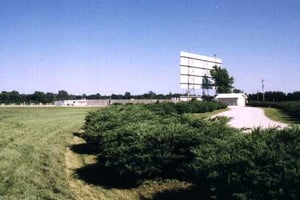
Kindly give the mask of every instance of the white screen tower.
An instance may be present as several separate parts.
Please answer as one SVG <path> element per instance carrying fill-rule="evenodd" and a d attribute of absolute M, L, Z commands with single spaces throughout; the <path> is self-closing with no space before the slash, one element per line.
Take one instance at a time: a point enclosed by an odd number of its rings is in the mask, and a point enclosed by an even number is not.
<path fill-rule="evenodd" d="M 201 89 L 201 88 L 203 81 L 203 77 L 207 76 L 210 80 L 211 76 L 209 71 L 213 69 L 213 65 L 214 66 L 222 67 L 222 60 L 218 58 L 214 57 L 209 57 L 192 53 L 185 52 L 181 51 L 180 54 L 180 87 L 187 90 L 188 97 L 191 93 L 195 96 L 195 90 L 197 89 Z"/>

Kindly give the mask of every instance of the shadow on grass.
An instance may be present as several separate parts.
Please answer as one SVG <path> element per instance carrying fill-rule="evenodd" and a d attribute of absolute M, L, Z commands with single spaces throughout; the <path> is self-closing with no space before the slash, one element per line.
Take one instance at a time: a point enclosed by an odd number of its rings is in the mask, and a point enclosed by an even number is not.
<path fill-rule="evenodd" d="M 138 186 L 137 180 L 132 177 L 124 177 L 119 175 L 118 171 L 108 167 L 106 167 L 98 163 L 94 163 L 96 164 L 90 164 L 76 170 L 75 173 L 77 177 L 89 184 L 91 184 L 101 186 L 105 188 L 109 188 L 128 189 L 133 188 Z"/>
<path fill-rule="evenodd" d="M 210 199 L 206 193 L 198 189 L 193 187 L 194 188 L 183 189 L 169 190 L 163 191 L 156 193 L 151 197 L 153 198 L 146 198 L 142 196 L 140 196 L 140 199 L 143 200 L 180 200 L 184 199 L 193 200 L 203 200 Z"/>
<path fill-rule="evenodd" d="M 283 119 L 290 123 L 295 124 L 300 124 L 300 117 L 299 116 L 287 115 L 288 116 L 283 116 Z"/>
<path fill-rule="evenodd" d="M 97 148 L 96 146 L 92 146 L 86 143 L 81 143 L 83 144 L 75 144 L 70 146 L 70 149 L 74 152 L 78 154 L 86 154 L 90 155 L 98 153 L 97 152 Z"/>
<path fill-rule="evenodd" d="M 95 143 L 94 145 L 89 143 L 90 144 L 86 143 L 82 143 L 78 144 L 74 144 L 70 146 L 70 149 L 74 152 L 78 154 L 87 154 L 89 155 L 94 154 L 94 155 L 98 153 L 99 151 L 97 146 Z M 76 137 L 82 138 L 84 140 L 86 139 L 84 139 L 82 134 L 77 132 L 75 132 L 72 134 Z"/>

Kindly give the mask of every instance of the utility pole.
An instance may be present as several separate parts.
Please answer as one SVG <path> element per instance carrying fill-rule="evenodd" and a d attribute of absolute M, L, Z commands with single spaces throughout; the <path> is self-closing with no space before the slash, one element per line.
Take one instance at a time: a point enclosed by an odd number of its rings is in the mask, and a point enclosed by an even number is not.
<path fill-rule="evenodd" d="M 186 85 L 188 85 L 187 94 L 188 102 L 190 98 L 190 81 L 189 83 L 190 76 L 190 60 L 188 57 L 188 75 L 187 73 L 188 77 L 186 78 L 188 78 L 187 82 L 188 80 L 188 84 Z"/>
<path fill-rule="evenodd" d="M 264 85 L 264 80 L 263 78 L 261 82 L 262 86 L 262 91 L 263 99 L 263 103 L 265 100 L 265 95 L 264 91 L 265 83 Z"/>

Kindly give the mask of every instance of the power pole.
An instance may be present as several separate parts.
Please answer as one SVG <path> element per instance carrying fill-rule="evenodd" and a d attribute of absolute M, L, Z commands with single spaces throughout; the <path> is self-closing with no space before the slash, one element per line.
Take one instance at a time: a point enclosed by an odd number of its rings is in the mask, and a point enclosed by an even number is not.
<path fill-rule="evenodd" d="M 263 99 L 263 103 L 265 100 L 265 95 L 264 91 L 265 83 L 264 85 L 264 80 L 263 78 L 261 82 L 262 86 L 262 91 Z"/>

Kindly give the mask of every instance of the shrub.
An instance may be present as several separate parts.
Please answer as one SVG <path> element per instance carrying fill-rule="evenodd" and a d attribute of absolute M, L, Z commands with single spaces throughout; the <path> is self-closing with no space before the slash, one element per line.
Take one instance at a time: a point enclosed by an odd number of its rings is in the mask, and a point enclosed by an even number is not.
<path fill-rule="evenodd" d="M 217 124 L 218 122 L 200 122 L 188 116 L 177 114 L 181 113 L 178 109 L 177 105 L 172 103 L 158 103 L 149 105 L 120 105 L 102 109 L 96 112 L 89 113 L 86 119 L 84 127 L 85 132 L 82 137 L 89 143 L 97 147 L 98 158 L 106 167 L 110 167 L 128 179 L 135 180 L 139 178 L 164 177 L 170 176 L 177 173 L 180 168 L 180 164 L 191 161 L 191 148 L 196 145 L 200 145 L 198 137 L 203 134 L 203 130 L 205 130 L 209 123 Z M 182 113 L 195 111 L 195 112 L 206 111 L 204 108 L 205 103 L 187 103 L 179 104 L 185 106 L 190 110 L 186 111 L 182 109 Z M 211 102 L 207 104 L 210 110 L 224 106 L 221 104 Z"/>
<path fill-rule="evenodd" d="M 205 188 L 210 195 L 210 197 L 226 199 L 299 199 L 300 194 L 297 188 L 300 188 L 300 171 L 298 170 L 300 166 L 300 130 L 298 128 L 279 130 L 274 129 L 264 130 L 255 130 L 253 133 L 244 135 L 240 134 L 229 134 L 224 137 L 212 138 L 202 145 L 193 150 L 195 158 L 193 162 L 189 164 L 189 173 L 193 182 L 200 187 Z"/>
<path fill-rule="evenodd" d="M 300 117 L 300 101 L 289 101 L 287 102 L 278 102 L 280 103 L 272 102 L 249 102 L 248 104 L 249 106 L 260 107 L 267 107 L 276 108 L 281 110 L 290 115 L 294 117 Z"/>
<path fill-rule="evenodd" d="M 128 105 L 114 106 L 89 113 L 84 124 L 85 132 L 83 136 L 87 142 L 96 146 L 99 164 L 116 172 L 122 178 L 123 182 L 128 184 L 145 179 L 158 177 L 163 178 L 175 178 L 191 182 L 195 185 L 210 198 L 227 199 L 299 199 L 300 177 L 300 129 L 297 127 L 280 130 L 272 129 L 264 130 L 258 129 L 246 134 L 226 126 L 227 118 L 217 118 L 210 120 L 199 120 L 183 113 L 206 111 L 212 109 L 222 108 L 222 105 L 213 103 L 205 108 L 204 102 L 197 102 L 175 104 L 169 103 L 160 103 L 148 105 Z M 281 105 L 292 110 L 295 104 Z"/>

